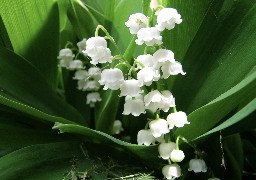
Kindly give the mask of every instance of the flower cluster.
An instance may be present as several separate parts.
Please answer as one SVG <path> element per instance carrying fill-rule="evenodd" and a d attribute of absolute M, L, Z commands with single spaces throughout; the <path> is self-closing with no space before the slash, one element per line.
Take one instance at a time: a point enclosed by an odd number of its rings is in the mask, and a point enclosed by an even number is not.
<path fill-rule="evenodd" d="M 179 141 L 181 138 L 184 142 L 189 143 L 186 139 L 180 136 L 175 139 L 173 138 L 175 130 L 189 124 L 186 113 L 181 111 L 176 110 L 175 98 L 171 91 L 165 88 L 162 84 L 163 80 L 179 74 L 183 75 L 187 74 L 183 70 L 181 63 L 175 60 L 174 52 L 164 47 L 163 42 L 162 31 L 174 29 L 175 25 L 182 22 L 181 15 L 173 8 L 165 8 L 157 6 L 157 1 L 152 0 L 151 5 L 153 9 L 153 13 L 150 18 L 141 13 L 132 14 L 125 23 L 131 34 L 138 38 L 134 41 L 138 45 L 145 45 L 144 53 L 129 61 L 121 53 L 113 56 L 111 51 L 108 47 L 107 39 L 118 48 L 113 37 L 107 31 L 103 26 L 99 25 L 96 29 L 95 36 L 88 39 L 84 39 L 77 43 L 77 53 L 75 56 L 72 50 L 68 48 L 60 50 L 58 58 L 60 59 L 59 66 L 71 70 L 75 70 L 73 79 L 77 80 L 79 90 L 86 91 L 90 91 L 87 95 L 87 104 L 94 108 L 96 102 L 102 101 L 98 91 L 103 85 L 103 90 L 117 90 L 120 92 L 119 97 L 124 97 L 124 105 L 122 115 L 128 115 L 139 116 L 148 112 L 156 117 L 152 119 L 148 119 L 145 129 L 141 129 L 137 135 L 137 140 L 138 144 L 147 146 L 158 143 L 158 151 L 161 158 L 169 162 L 162 169 L 162 173 L 166 179 L 174 179 L 180 177 L 182 174 L 181 168 L 178 163 L 184 160 L 185 154 L 179 147 Z M 207 167 L 203 159 L 197 158 L 190 160 L 188 171 L 194 171 L 195 173 L 207 171 Z M 118 134 L 124 130 L 121 121 L 115 120 L 113 124 L 112 134 Z M 91 60 L 85 66 L 83 61 L 77 59 L 81 54 Z M 98 36 L 98 30 L 102 30 L 106 35 L 105 37 Z M 127 72 L 118 65 L 124 65 L 130 69 Z M 153 46 L 154 52 L 147 52 L 149 47 Z M 154 22 L 152 16 L 156 19 L 156 23 L 153 27 Z"/>
<path fill-rule="evenodd" d="M 89 40 L 83 39 L 83 40 L 77 43 L 78 52 L 76 56 L 74 55 L 72 50 L 68 48 L 62 49 L 60 50 L 59 54 L 58 59 L 60 59 L 59 66 L 67 69 L 72 71 L 74 70 L 75 71 L 73 79 L 77 80 L 77 89 L 84 91 L 88 91 L 89 92 L 86 97 L 86 104 L 89 104 L 90 107 L 94 107 L 96 102 L 102 101 L 100 95 L 98 91 L 100 87 L 99 78 L 100 80 L 101 73 L 101 69 L 97 67 L 94 66 L 90 67 L 86 70 L 86 65 L 85 67 L 83 61 L 79 60 L 74 60 L 73 59 L 75 56 L 75 59 L 81 54 L 85 56 L 87 56 L 89 52 L 85 51 Z"/>

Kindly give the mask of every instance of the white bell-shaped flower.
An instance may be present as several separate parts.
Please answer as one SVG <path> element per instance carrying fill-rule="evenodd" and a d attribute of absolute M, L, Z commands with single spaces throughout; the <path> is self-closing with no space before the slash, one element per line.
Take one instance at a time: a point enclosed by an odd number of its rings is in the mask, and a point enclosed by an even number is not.
<path fill-rule="evenodd" d="M 83 51 L 83 53 L 84 53 L 90 57 L 91 57 L 92 60 L 89 62 L 94 65 L 95 65 L 99 63 L 103 63 L 110 62 L 111 64 L 113 57 L 112 55 L 111 57 L 111 52 L 109 48 L 107 48 L 107 41 L 102 37 L 96 36 L 98 37 L 93 37 L 89 38 L 86 42 L 86 50 Z"/>
<path fill-rule="evenodd" d="M 68 68 L 70 64 L 73 60 L 71 59 L 61 59 L 59 62 L 59 66 L 64 68 Z"/>
<path fill-rule="evenodd" d="M 66 49 L 61 49 L 59 52 L 59 54 L 58 59 L 65 60 L 72 60 L 74 56 L 73 52 L 68 48 L 64 48 Z"/>
<path fill-rule="evenodd" d="M 132 114 L 134 116 L 138 116 L 143 113 L 145 113 L 145 107 L 143 99 L 143 96 L 140 94 L 139 94 L 134 97 L 128 96 L 126 96 L 125 101 L 123 114 L 126 115 Z"/>
<path fill-rule="evenodd" d="M 157 119 L 159 120 L 154 120 L 149 123 L 149 125 L 151 132 L 155 138 L 157 138 L 161 136 L 163 134 L 169 133 L 168 125 L 166 120 L 162 119 Z"/>
<path fill-rule="evenodd" d="M 165 142 L 164 135 L 163 133 L 160 137 L 156 138 L 156 141 L 160 143 L 161 143 Z"/>
<path fill-rule="evenodd" d="M 117 68 L 112 68 L 114 69 L 104 69 L 101 74 L 101 79 L 99 81 L 100 84 L 105 86 L 104 87 L 103 89 L 106 90 L 108 89 L 115 90 L 119 89 L 121 84 L 123 83 L 124 79 L 124 78 L 123 74 L 121 70 Z"/>
<path fill-rule="evenodd" d="M 153 10 L 157 8 L 159 4 L 158 5 L 158 0 L 151 0 L 150 4 L 150 8 Z"/>
<path fill-rule="evenodd" d="M 158 151 L 162 159 L 168 160 L 170 158 L 171 154 L 172 151 L 175 150 L 176 146 L 176 143 L 172 142 L 167 142 L 169 143 L 162 142 L 164 143 L 160 143 L 158 147 Z"/>
<path fill-rule="evenodd" d="M 170 107 L 174 107 L 176 106 L 175 104 L 175 100 L 171 92 L 167 90 L 165 90 L 161 92 L 162 96 L 163 107 L 161 108 L 164 112 L 168 112 Z"/>
<path fill-rule="evenodd" d="M 166 79 L 171 75 L 176 75 L 181 74 L 183 75 L 187 74 L 183 71 L 182 66 L 180 62 L 174 61 L 176 62 L 168 62 L 164 63 L 164 64 L 161 68 L 161 69 L 163 73 L 162 78 Z"/>
<path fill-rule="evenodd" d="M 156 27 L 159 31 L 163 31 L 165 29 L 171 30 L 172 29 L 175 27 L 175 24 L 180 24 L 182 21 L 181 16 L 177 11 L 176 9 L 172 8 L 163 8 L 158 12 L 157 19 L 157 23 Z"/>
<path fill-rule="evenodd" d="M 162 40 L 162 35 L 161 37 L 159 30 L 158 32 L 157 28 L 153 27 L 149 27 L 145 28 L 141 28 L 138 32 L 137 35 L 137 39 L 135 40 L 136 44 L 141 45 L 144 43 L 148 46 L 152 46 L 156 44 L 159 45 L 161 45 L 163 43 Z"/>
<path fill-rule="evenodd" d="M 181 169 L 179 165 L 175 163 L 176 164 L 173 164 L 167 165 L 162 168 L 162 173 L 166 179 L 173 179 L 177 178 L 181 176 Z"/>
<path fill-rule="evenodd" d="M 96 102 L 98 102 L 102 100 L 99 93 L 97 92 L 90 92 L 92 93 L 88 93 L 86 97 L 87 101 L 86 100 L 86 104 L 89 104 L 91 106 L 89 107 L 94 107 Z"/>
<path fill-rule="evenodd" d="M 86 43 L 87 39 L 85 37 L 83 40 L 77 43 L 77 48 L 78 46 L 79 52 L 80 52 L 84 51 L 86 48 Z"/>
<path fill-rule="evenodd" d="M 162 95 L 158 90 L 154 90 L 148 93 L 148 94 L 144 96 L 145 108 L 148 109 L 154 113 L 159 109 L 163 108 L 164 106 L 164 104 L 162 100 Z"/>
<path fill-rule="evenodd" d="M 154 63 L 154 59 L 152 55 L 148 54 L 144 55 L 140 55 L 137 57 L 137 61 L 138 61 L 144 65 L 144 69 L 146 67 L 153 67 Z M 143 67 L 138 63 L 137 62 L 137 67 L 138 69 L 142 69 Z"/>
<path fill-rule="evenodd" d="M 165 65 L 166 62 L 175 62 L 174 55 L 174 53 L 170 50 L 164 49 L 160 49 L 158 50 L 153 54 L 154 62 L 154 68 L 159 70 L 160 67 Z"/>
<path fill-rule="evenodd" d="M 83 62 L 80 60 L 74 60 L 72 61 L 71 61 L 68 67 L 67 68 L 67 69 L 72 70 L 79 70 L 85 68 L 83 66 Z"/>
<path fill-rule="evenodd" d="M 169 127 L 169 129 L 173 129 L 174 127 L 174 126 L 179 128 L 182 127 L 186 124 L 190 124 L 187 119 L 187 116 L 185 112 L 179 111 L 180 112 L 171 113 L 167 116 L 167 120 Z"/>
<path fill-rule="evenodd" d="M 122 122 L 119 120 L 115 120 L 113 124 L 113 129 L 112 130 L 113 134 L 119 134 L 120 132 L 124 130 L 122 126 Z"/>
<path fill-rule="evenodd" d="M 160 79 L 160 75 L 159 71 L 158 71 L 151 67 L 146 67 L 142 69 L 137 73 L 137 79 L 139 80 L 140 84 L 140 86 L 147 85 L 145 86 L 149 86 L 151 85 L 153 81 L 158 81 Z"/>
<path fill-rule="evenodd" d="M 207 172 L 207 167 L 205 161 L 202 159 L 191 159 L 189 162 L 189 166 L 188 171 L 194 171 L 196 173 L 203 172 Z"/>
<path fill-rule="evenodd" d="M 140 130 L 137 135 L 137 139 L 138 145 L 142 145 L 144 144 L 146 146 L 150 146 L 148 145 L 153 144 L 155 143 L 155 139 L 150 130 Z"/>
<path fill-rule="evenodd" d="M 81 90 L 86 91 L 98 91 L 100 87 L 100 85 L 98 81 L 92 80 L 88 80 L 84 85 L 83 89 Z"/>
<path fill-rule="evenodd" d="M 140 13 L 137 13 L 130 15 L 129 19 L 125 24 L 129 29 L 131 34 L 137 34 L 138 31 L 142 28 L 148 27 L 147 26 L 147 18 L 144 14 Z"/>
<path fill-rule="evenodd" d="M 171 153 L 170 157 L 171 159 L 171 161 L 176 162 L 181 162 L 185 157 L 185 155 L 183 151 L 182 150 L 178 150 L 174 149 Z"/>
<path fill-rule="evenodd" d="M 99 90 L 100 86 L 100 85 L 97 81 L 91 80 L 82 79 L 77 81 L 78 85 L 77 89 L 84 91 L 95 91 Z"/>
<path fill-rule="evenodd" d="M 121 84 L 120 88 L 121 92 L 120 96 L 125 96 L 130 95 L 128 96 L 134 97 L 138 95 L 138 94 L 142 92 L 140 88 L 140 83 L 139 81 L 135 79 L 130 79 L 132 80 L 126 80 Z"/>
<path fill-rule="evenodd" d="M 88 72 L 85 70 L 79 70 L 75 72 L 75 77 L 74 75 L 73 79 L 80 80 L 85 79 L 86 80 L 89 76 Z"/>
<path fill-rule="evenodd" d="M 89 77 L 96 81 L 99 81 L 101 76 L 101 69 L 97 67 L 90 67 L 88 70 Z"/>

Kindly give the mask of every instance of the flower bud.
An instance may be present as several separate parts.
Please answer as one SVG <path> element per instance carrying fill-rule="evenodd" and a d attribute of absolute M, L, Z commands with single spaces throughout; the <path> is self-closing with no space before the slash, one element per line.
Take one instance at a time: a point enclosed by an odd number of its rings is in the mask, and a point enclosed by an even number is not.
<path fill-rule="evenodd" d="M 176 150 L 176 149 L 172 151 L 171 154 L 170 159 L 171 157 L 171 161 L 176 162 L 181 162 L 185 157 L 184 152 L 181 150 Z"/>

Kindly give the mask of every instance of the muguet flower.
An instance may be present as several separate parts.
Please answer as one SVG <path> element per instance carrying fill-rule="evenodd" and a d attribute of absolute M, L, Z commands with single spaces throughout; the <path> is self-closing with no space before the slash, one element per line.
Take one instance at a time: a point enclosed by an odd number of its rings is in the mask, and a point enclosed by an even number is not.
<path fill-rule="evenodd" d="M 78 46 L 79 52 L 80 52 L 84 51 L 86 48 L 86 43 L 87 39 L 85 37 L 83 40 L 77 43 L 77 48 Z"/>
<path fill-rule="evenodd" d="M 115 69 L 104 69 L 101 74 L 101 79 L 99 81 L 100 84 L 103 85 L 104 85 L 104 88 L 102 89 L 106 90 L 108 89 L 115 90 L 119 89 L 121 84 L 123 83 L 124 79 L 123 74 L 121 70 L 117 68 L 113 68 Z"/>
<path fill-rule="evenodd" d="M 86 100 L 86 104 L 89 104 L 91 106 L 89 107 L 94 107 L 96 102 L 98 102 L 102 100 L 99 93 L 97 92 L 90 92 L 92 93 L 88 93 L 86 97 L 87 101 Z"/>
<path fill-rule="evenodd" d="M 157 111 L 158 110 L 162 110 L 166 112 L 168 111 L 170 107 L 175 107 L 175 100 L 173 96 L 170 91 L 166 90 L 161 92 L 161 94 L 158 90 L 154 90 L 145 95 L 144 100 L 146 109 L 148 109 L 152 111 L 153 113 Z"/>
<path fill-rule="evenodd" d="M 85 91 L 98 91 L 100 87 L 100 86 L 99 82 L 94 80 L 90 80 L 82 79 L 83 80 L 78 80 L 78 87 L 76 87 L 80 90 Z"/>
<path fill-rule="evenodd" d="M 67 48 L 63 49 L 62 48 L 59 52 L 59 54 L 58 59 L 65 60 L 72 60 L 74 56 L 73 52 L 69 49 Z"/>
<path fill-rule="evenodd" d="M 146 67 L 142 69 L 137 73 L 137 78 L 140 83 L 140 86 L 147 85 L 145 86 L 149 86 L 151 85 L 153 81 L 158 81 L 160 79 L 160 75 L 159 71 L 158 71 L 151 67 Z"/>
<path fill-rule="evenodd" d="M 156 27 L 159 31 L 163 31 L 165 29 L 171 30 L 172 29 L 175 27 L 175 24 L 180 24 L 182 21 L 181 16 L 177 11 L 176 9 L 172 8 L 164 8 L 159 11 L 157 17 L 157 23 Z"/>
<path fill-rule="evenodd" d="M 79 70 L 75 72 L 75 77 L 74 75 L 73 79 L 78 80 L 87 79 L 89 76 L 88 72 L 85 70 Z"/>
<path fill-rule="evenodd" d="M 184 75 L 187 74 L 183 71 L 182 66 L 180 62 L 174 61 L 176 62 L 168 62 L 164 64 L 161 68 L 161 69 L 163 73 L 162 78 L 166 79 L 171 75 L 176 75 L 180 74 Z"/>
<path fill-rule="evenodd" d="M 126 115 L 132 114 L 134 116 L 138 116 L 143 113 L 145 113 L 145 107 L 143 99 L 143 96 L 139 94 L 138 95 L 134 97 L 128 96 L 126 96 L 125 101 L 123 114 Z"/>
<path fill-rule="evenodd" d="M 174 149 L 171 153 L 170 157 L 171 159 L 171 161 L 176 162 L 181 162 L 185 157 L 185 155 L 183 151 L 182 150 L 178 150 Z"/>
<path fill-rule="evenodd" d="M 167 121 L 163 119 L 157 119 L 159 120 L 154 120 L 149 123 L 149 125 L 152 135 L 156 138 L 160 137 L 163 134 L 165 134 L 169 132 Z"/>
<path fill-rule="evenodd" d="M 162 159 L 168 160 L 170 158 L 171 154 L 172 151 L 175 150 L 176 146 L 176 143 L 172 142 L 167 142 L 169 143 L 162 142 L 164 143 L 160 143 L 158 147 L 158 151 Z"/>
<path fill-rule="evenodd" d="M 171 92 L 167 90 L 165 90 L 161 92 L 162 96 L 163 107 L 161 108 L 164 112 L 168 112 L 170 107 L 174 107 L 176 106 L 175 104 L 175 100 Z"/>
<path fill-rule="evenodd" d="M 65 68 L 67 68 L 67 70 L 70 64 L 73 60 L 71 59 L 61 59 L 59 62 L 59 66 Z"/>
<path fill-rule="evenodd" d="M 67 68 L 67 69 L 72 70 L 79 70 L 85 68 L 83 66 L 83 62 L 80 60 L 74 60 L 70 62 L 68 67 Z"/>
<path fill-rule="evenodd" d="M 175 127 L 173 126 L 178 127 L 182 127 L 186 124 L 191 124 L 187 121 L 187 117 L 186 113 L 185 113 L 181 111 L 178 112 L 172 113 L 171 113 L 167 116 L 167 120 L 169 127 L 169 129 L 173 129 Z"/>
<path fill-rule="evenodd" d="M 85 50 L 82 52 L 89 56 L 92 60 L 91 59 L 90 63 L 95 65 L 99 63 L 104 63 L 108 62 L 111 63 L 113 58 L 113 56 L 111 56 L 111 52 L 109 48 L 107 48 L 107 41 L 102 37 L 96 36 L 98 37 L 93 37 L 89 38 L 86 42 L 86 50 Z"/>
<path fill-rule="evenodd" d="M 172 165 L 167 165 L 162 168 L 162 173 L 166 179 L 170 179 L 177 178 L 181 176 L 181 169 L 179 165 L 177 164 L 170 164 Z"/>
<path fill-rule="evenodd" d="M 203 172 L 207 172 L 207 167 L 205 161 L 202 159 L 191 159 L 189 163 L 189 166 L 188 171 L 194 171 L 196 173 Z"/>
<path fill-rule="evenodd" d="M 149 27 L 145 28 L 142 28 L 138 31 L 137 36 L 138 37 L 135 41 L 138 45 L 142 45 L 144 43 L 148 46 L 153 46 L 154 44 L 161 45 L 162 43 L 162 35 L 161 37 L 159 30 L 158 32 L 157 28 L 153 27 Z"/>
<path fill-rule="evenodd" d="M 137 57 L 137 61 L 143 64 L 145 69 L 146 66 L 147 67 L 153 67 L 154 63 L 154 60 L 152 55 L 148 54 L 144 55 L 140 55 Z M 137 67 L 138 69 L 142 69 L 143 67 L 142 68 L 141 64 L 137 63 Z"/>
<path fill-rule="evenodd" d="M 137 34 L 137 33 L 141 28 L 145 28 L 147 25 L 147 18 L 144 14 L 140 13 L 137 13 L 130 15 L 129 19 L 125 24 L 129 29 L 131 34 Z"/>
<path fill-rule="evenodd" d="M 126 80 L 121 84 L 120 88 L 121 92 L 120 96 L 125 96 L 130 95 L 128 96 L 134 97 L 138 95 L 138 94 L 142 92 L 140 88 L 140 82 L 138 80 L 132 79 L 130 80 Z"/>
<path fill-rule="evenodd" d="M 122 130 L 123 132 L 122 122 L 119 120 L 115 120 L 113 124 L 113 129 L 112 130 L 113 134 L 119 134 Z"/>
<path fill-rule="evenodd" d="M 162 96 L 162 94 L 157 90 L 155 90 L 148 93 L 148 94 L 144 96 L 145 108 L 150 110 L 154 113 L 159 109 L 163 107 Z"/>
<path fill-rule="evenodd" d="M 59 52 L 58 60 L 59 58 L 60 60 L 59 65 L 61 66 L 59 67 L 68 68 L 73 59 L 74 55 L 72 51 L 70 49 L 66 48 L 65 49 L 61 49 Z"/>
<path fill-rule="evenodd" d="M 140 130 L 137 135 L 137 139 L 138 145 L 142 145 L 144 144 L 145 146 L 149 146 L 150 144 L 154 144 L 155 140 L 155 139 L 151 133 L 150 130 Z"/>
<path fill-rule="evenodd" d="M 158 0 L 151 0 L 150 4 L 150 8 L 153 10 L 157 8 L 159 4 L 158 5 Z"/>
<path fill-rule="evenodd" d="M 159 70 L 160 67 L 165 65 L 166 62 L 175 62 L 174 55 L 174 53 L 170 50 L 164 49 L 160 49 L 158 50 L 153 54 L 154 62 L 154 68 Z"/>
<path fill-rule="evenodd" d="M 96 81 L 99 81 L 101 76 L 101 69 L 97 67 L 92 67 L 88 69 L 88 74 L 90 78 Z"/>

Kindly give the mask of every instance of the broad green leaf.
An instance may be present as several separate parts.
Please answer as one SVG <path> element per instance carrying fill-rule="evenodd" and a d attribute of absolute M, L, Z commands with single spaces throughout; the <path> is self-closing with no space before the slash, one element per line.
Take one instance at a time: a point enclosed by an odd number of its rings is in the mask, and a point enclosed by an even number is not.
<path fill-rule="evenodd" d="M 70 7 L 68 11 L 68 16 L 73 26 L 77 36 L 81 41 L 84 38 L 88 38 L 95 35 L 94 34 L 95 29 L 99 23 L 98 22 L 94 17 L 88 8 L 84 5 L 82 1 L 78 0 L 70 0 Z"/>
<path fill-rule="evenodd" d="M 256 10 L 255 1 L 251 0 L 229 1 L 220 1 L 214 0 L 208 8 L 208 10 L 201 25 L 186 51 L 185 55 L 182 62 L 184 68 L 187 73 L 185 76 L 177 76 L 173 85 L 171 76 L 169 87 L 173 87 L 172 91 L 176 98 L 177 106 L 180 109 L 189 113 L 213 100 L 233 87 L 246 77 L 251 70 L 252 72 L 256 63 L 255 59 L 256 35 L 255 31 L 256 23 L 255 19 L 256 15 Z M 193 18 L 193 16 L 189 16 L 183 21 L 188 23 L 185 28 L 188 29 L 193 28 L 188 25 Z M 179 37 L 183 38 L 182 34 L 187 34 L 183 30 L 180 35 L 174 36 L 177 41 L 171 41 L 175 44 L 179 44 Z M 187 98 L 183 98 L 185 93 Z M 251 38 L 247 38 L 249 34 Z M 177 32 L 179 28 L 177 25 Z M 181 50 L 180 47 L 177 51 Z"/>
<path fill-rule="evenodd" d="M 52 90 L 38 70 L 34 66 L 24 59 L 14 53 L 13 52 L 3 48 L 0 48 L 0 70 L 1 74 L 0 79 L 0 98 L 1 104 L 11 107 L 22 112 L 24 112 L 36 117 L 51 121 L 55 121 L 58 119 L 64 122 L 71 122 L 63 119 L 64 117 L 72 121 L 77 122 L 84 124 L 83 120 L 81 116 L 74 108 L 58 97 L 56 93 Z"/>
<path fill-rule="evenodd" d="M 52 132 L 48 130 L 37 129 L 30 127 L 26 127 L 26 124 L 18 124 L 20 123 L 13 124 L 7 125 L 9 124 L 4 124 L 0 123 L 0 135 L 1 139 L 0 144 L 1 149 L 15 149 L 35 144 L 58 142 L 64 141 L 64 138 L 62 138 L 55 133 Z M 1 119 L 0 119 L 1 122 L 3 120 Z"/>
<path fill-rule="evenodd" d="M 93 130 L 79 125 L 63 124 L 59 124 L 55 126 L 54 125 L 53 129 L 59 129 L 61 133 L 62 132 L 72 133 L 76 134 L 80 134 L 84 136 L 87 141 L 89 140 L 95 143 L 98 143 L 106 145 L 111 146 L 114 148 L 121 148 L 127 151 L 140 158 L 141 161 L 145 163 L 149 162 L 152 163 L 147 165 L 150 167 L 157 167 L 158 164 L 159 166 L 159 161 L 160 159 L 158 157 L 157 146 L 142 146 L 125 142 L 115 138 L 107 134 L 100 131 Z"/>
<path fill-rule="evenodd" d="M 53 143 L 43 144 L 31 146 L 18 150 L 0 158 L 0 166 L 1 170 L 0 174 L 0 178 L 5 180 L 18 179 L 63 179 L 72 169 L 74 165 L 78 168 L 72 170 L 76 171 L 84 172 L 87 170 L 91 177 L 98 178 L 106 178 L 103 173 L 98 174 L 89 169 L 94 165 L 97 166 L 96 161 L 85 155 L 83 155 L 78 143 L 66 142 L 60 143 Z M 67 176 L 67 179 L 71 177 L 72 176 Z M 99 161 L 98 164 L 99 167 Z"/>
<path fill-rule="evenodd" d="M 256 98 L 254 99 L 239 111 L 231 117 L 225 121 L 223 123 L 212 129 L 206 133 L 198 137 L 199 138 L 206 136 L 218 131 L 222 130 L 235 124 L 236 123 L 237 123 L 249 115 L 256 110 Z M 247 127 L 247 129 L 252 128 L 254 127 Z"/>
<path fill-rule="evenodd" d="M 56 87 L 57 58 L 59 47 L 59 19 L 58 8 L 55 0 L 49 0 L 45 1 L 37 0 L 33 1 L 5 0 L 1 0 L 0 13 L 9 36 L 14 50 L 16 53 L 24 57 L 34 65 L 38 68 L 52 88 Z"/>
<path fill-rule="evenodd" d="M 217 98 L 206 105 L 196 110 L 189 114 L 188 118 L 190 122 L 190 124 L 185 126 L 182 128 L 177 129 L 176 134 L 180 134 L 191 140 L 205 133 L 215 126 L 218 122 L 241 102 L 241 98 L 246 95 L 253 89 L 255 89 L 256 85 L 256 70 L 255 72 L 251 74 L 238 84 Z"/>
<path fill-rule="evenodd" d="M 224 178 L 225 179 L 236 180 L 240 180 L 242 179 L 243 163 L 244 159 L 242 142 L 239 134 L 238 134 L 227 137 L 223 140 L 223 146 L 226 159 L 226 164 L 227 170 L 228 172 Z"/>
<path fill-rule="evenodd" d="M 8 49 L 13 50 L 13 48 L 9 37 L 6 29 L 4 25 L 4 23 L 0 14 L 0 46 L 3 47 L 7 48 Z"/>

